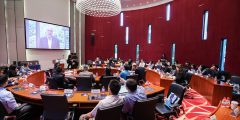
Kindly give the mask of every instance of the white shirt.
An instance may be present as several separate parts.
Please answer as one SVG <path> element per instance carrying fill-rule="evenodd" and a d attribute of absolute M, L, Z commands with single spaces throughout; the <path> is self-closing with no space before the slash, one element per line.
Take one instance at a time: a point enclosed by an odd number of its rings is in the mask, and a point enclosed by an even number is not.
<path fill-rule="evenodd" d="M 52 38 L 47 38 L 48 40 L 48 48 L 51 48 L 52 44 Z"/>
<path fill-rule="evenodd" d="M 99 102 L 95 108 L 91 111 L 92 116 L 94 116 L 95 118 L 98 109 L 103 108 L 110 107 L 116 105 L 124 103 L 123 102 L 123 97 L 122 96 L 114 95 L 110 95 L 108 96 L 104 99 L 100 101 Z"/>
<path fill-rule="evenodd" d="M 12 93 L 8 91 L 4 88 L 0 88 L 0 100 L 4 106 L 6 110 L 9 114 L 13 112 L 13 110 L 15 110 L 18 106 L 18 105 Z"/>

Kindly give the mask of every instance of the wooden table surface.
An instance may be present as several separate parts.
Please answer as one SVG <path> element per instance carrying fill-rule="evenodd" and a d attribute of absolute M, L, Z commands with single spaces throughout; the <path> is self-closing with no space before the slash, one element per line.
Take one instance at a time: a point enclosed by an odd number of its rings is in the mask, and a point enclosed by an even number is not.
<path fill-rule="evenodd" d="M 146 80 L 155 85 L 165 88 L 164 95 L 165 96 L 167 96 L 168 91 L 170 86 L 174 80 L 173 78 L 169 77 L 161 76 L 157 71 L 148 69 L 146 71 Z"/>
<path fill-rule="evenodd" d="M 41 98 L 40 93 L 35 94 L 31 94 L 35 91 L 37 91 L 40 89 L 37 87 L 32 87 L 34 88 L 27 87 L 22 90 L 19 90 L 13 89 L 17 86 L 13 86 L 6 88 L 13 93 L 16 98 L 24 102 L 25 102 L 38 105 L 42 105 L 42 101 Z M 72 97 L 69 97 L 68 100 L 69 104 L 77 104 L 82 108 L 91 108 L 95 106 L 98 102 L 98 100 L 89 100 L 88 98 L 91 93 L 89 92 L 91 91 L 75 91 Z M 165 88 L 152 84 L 149 85 L 145 86 L 145 91 L 148 96 L 152 96 L 157 94 L 159 93 L 163 93 Z M 34 79 L 37 81 L 43 81 L 45 80 L 40 80 L 40 78 L 43 79 L 44 77 L 42 73 L 44 72 L 40 71 L 39 72 L 33 73 L 31 76 L 31 82 L 35 82 L 36 81 L 32 81 Z M 64 91 L 62 90 L 48 90 L 43 93 L 52 94 L 64 94 Z M 108 95 L 110 93 L 106 92 L 100 93 Z M 22 86 L 19 85 L 21 89 Z"/>
<path fill-rule="evenodd" d="M 235 117 L 231 115 L 230 115 L 232 111 L 230 108 L 222 107 L 220 107 L 216 112 L 215 114 L 217 119 L 218 120 L 240 120 L 240 115 L 239 115 L 236 117 Z M 240 110 L 240 107 L 239 108 Z"/>
<path fill-rule="evenodd" d="M 215 80 L 213 79 L 207 78 L 197 75 L 193 75 L 191 80 L 190 83 L 191 88 L 195 90 L 207 99 L 213 106 L 217 106 L 221 100 L 225 97 L 232 97 L 232 90 L 233 90 L 232 86 L 229 85 L 225 83 L 223 84 L 217 84 Z"/>

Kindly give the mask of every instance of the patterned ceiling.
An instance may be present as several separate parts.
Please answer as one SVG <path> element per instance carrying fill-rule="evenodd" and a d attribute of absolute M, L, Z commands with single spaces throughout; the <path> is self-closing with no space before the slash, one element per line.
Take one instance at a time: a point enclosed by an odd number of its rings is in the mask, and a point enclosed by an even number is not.
<path fill-rule="evenodd" d="M 122 7 L 122 11 L 127 11 L 141 9 L 152 7 L 160 5 L 166 3 L 173 1 L 174 0 L 120 0 L 121 2 Z"/>

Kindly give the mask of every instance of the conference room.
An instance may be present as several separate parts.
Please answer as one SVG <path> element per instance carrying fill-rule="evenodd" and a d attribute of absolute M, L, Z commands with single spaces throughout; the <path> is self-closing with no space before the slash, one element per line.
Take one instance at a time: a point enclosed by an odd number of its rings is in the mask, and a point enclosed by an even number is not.
<path fill-rule="evenodd" d="M 240 51 L 240 0 L 234 0 L 0 0 L 0 120 L 132 120 L 163 120 L 167 119 L 178 120 L 240 120 L 240 56 L 237 51 Z"/>

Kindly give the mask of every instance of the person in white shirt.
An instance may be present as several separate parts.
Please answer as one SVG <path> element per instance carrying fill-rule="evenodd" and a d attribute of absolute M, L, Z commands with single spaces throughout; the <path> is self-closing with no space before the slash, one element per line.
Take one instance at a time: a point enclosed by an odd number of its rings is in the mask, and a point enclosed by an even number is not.
<path fill-rule="evenodd" d="M 34 114 L 30 112 L 33 110 L 33 108 L 31 105 L 25 104 L 21 104 L 17 103 L 12 93 L 6 90 L 5 86 L 7 86 L 7 82 L 8 78 L 6 75 L 1 75 L 0 78 L 0 101 L 3 105 L 6 111 L 9 115 L 16 115 L 17 120 L 31 120 L 33 115 Z M 1 117 L 0 119 L 2 119 Z"/>
<path fill-rule="evenodd" d="M 79 119 L 79 120 L 83 120 L 92 118 L 96 117 L 97 111 L 98 109 L 103 108 L 110 107 L 116 105 L 123 104 L 123 97 L 118 96 L 119 90 L 120 92 L 121 87 L 120 83 L 116 80 L 111 80 L 111 82 L 110 82 L 108 87 L 109 95 L 104 99 L 100 101 L 99 102 L 95 108 L 90 112 L 86 114 L 81 115 Z"/>
<path fill-rule="evenodd" d="M 145 67 L 145 63 L 142 58 L 140 64 L 139 62 L 139 67 Z"/>

